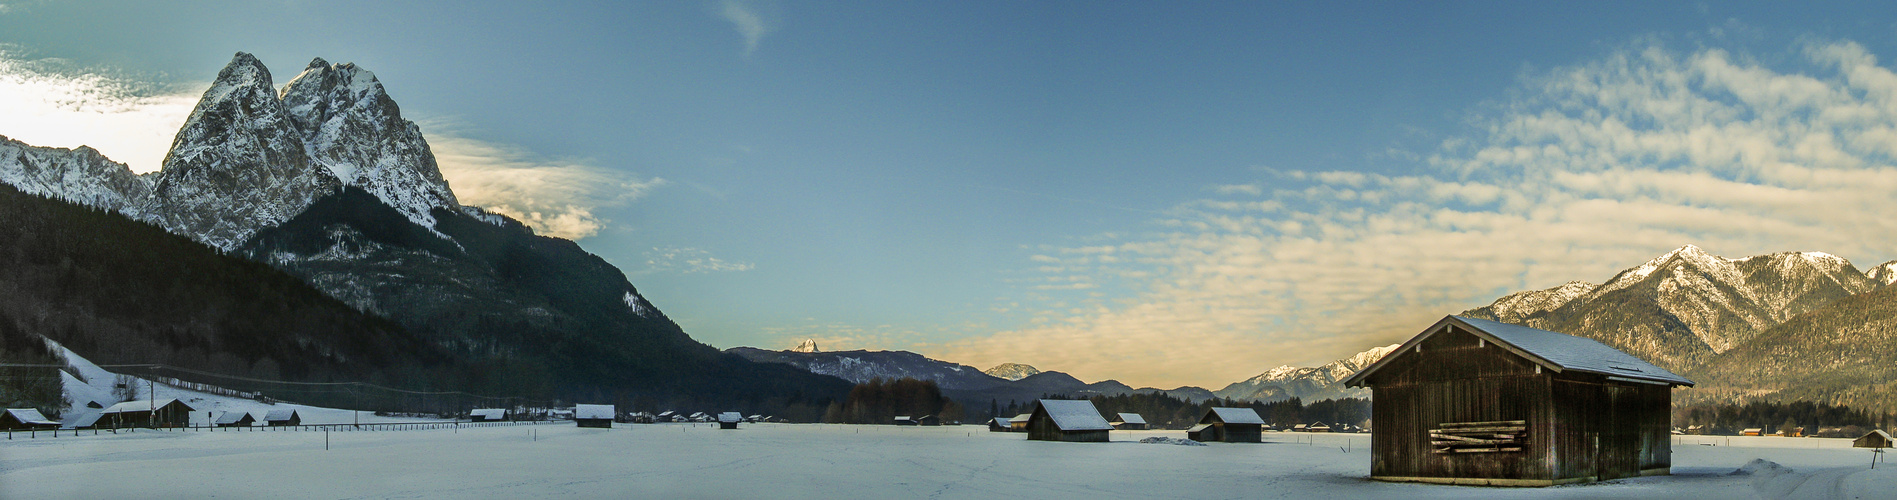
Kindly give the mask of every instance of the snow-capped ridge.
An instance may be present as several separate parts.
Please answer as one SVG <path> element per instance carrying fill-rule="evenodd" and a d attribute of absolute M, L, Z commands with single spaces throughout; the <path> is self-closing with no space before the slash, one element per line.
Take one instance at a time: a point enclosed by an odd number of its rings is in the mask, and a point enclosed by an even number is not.
<path fill-rule="evenodd" d="M 1866 276 L 1879 286 L 1890 286 L 1897 282 L 1897 259 L 1872 268 L 1866 271 Z"/>
<path fill-rule="evenodd" d="M 314 164 L 325 168 L 343 184 L 363 188 L 419 225 L 432 228 L 436 224 L 431 212 L 434 208 L 456 209 L 460 205 L 442 176 L 432 151 L 416 125 L 400 116 L 399 108 L 373 73 L 350 63 L 331 64 L 319 57 L 311 61 L 307 68 L 276 92 L 303 136 L 307 155 Z"/>
<path fill-rule="evenodd" d="M 1030 365 L 1015 363 L 1003 363 L 983 371 L 983 373 L 1000 378 L 1012 381 L 1017 381 L 1035 375 L 1042 373 L 1042 371 Z"/>
<path fill-rule="evenodd" d="M 814 339 L 805 339 L 798 345 L 788 350 L 788 352 L 811 353 L 817 353 L 822 352 Z"/>

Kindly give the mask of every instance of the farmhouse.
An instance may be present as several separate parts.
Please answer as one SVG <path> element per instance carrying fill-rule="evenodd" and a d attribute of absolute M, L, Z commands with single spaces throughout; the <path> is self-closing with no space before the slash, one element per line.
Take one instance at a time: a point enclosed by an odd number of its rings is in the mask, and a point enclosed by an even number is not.
<path fill-rule="evenodd" d="M 256 421 L 255 417 L 248 412 L 225 411 L 213 420 L 214 425 L 221 427 L 246 427 L 253 426 Z"/>
<path fill-rule="evenodd" d="M 1118 413 L 1113 424 L 1116 429 L 1121 430 L 1147 430 L 1148 424 L 1140 414 L 1136 413 Z"/>
<path fill-rule="evenodd" d="M 720 429 L 737 429 L 740 422 L 744 419 L 741 413 L 737 412 L 723 412 L 718 415 L 718 419 Z"/>
<path fill-rule="evenodd" d="M 577 404 L 573 415 L 578 427 L 611 428 L 616 411 L 614 405 L 590 404 Z"/>
<path fill-rule="evenodd" d="M 1388 355 L 1345 380 L 1346 387 L 1369 387 L 1373 390 L 1371 478 L 1380 480 L 1515 486 L 1540 486 L 1669 473 L 1671 464 L 1669 431 L 1671 388 L 1692 385 L 1691 381 L 1591 339 L 1481 319 L 1447 316 Z"/>
<path fill-rule="evenodd" d="M 195 409 L 176 399 L 127 401 L 110 406 L 100 412 L 101 418 L 97 423 L 114 428 L 137 427 L 182 427 L 189 423 L 189 413 Z"/>
<path fill-rule="evenodd" d="M 1883 430 L 1873 430 L 1863 436 L 1858 438 L 1853 441 L 1853 447 L 1862 448 L 1893 448 L 1893 440 L 1892 435 Z"/>
<path fill-rule="evenodd" d="M 1188 439 L 1203 442 L 1262 443 L 1262 428 L 1265 421 L 1251 408 L 1221 408 L 1210 408 L 1196 425 L 1188 430 Z"/>
<path fill-rule="evenodd" d="M 29 408 L 27 409 L 6 409 L 0 416 L 0 430 L 47 430 L 59 428 L 59 423 L 48 419 L 36 409 Z"/>
<path fill-rule="evenodd" d="M 475 409 L 470 412 L 470 422 L 494 422 L 507 420 L 508 410 L 499 408 L 487 408 L 485 409 Z"/>
<path fill-rule="evenodd" d="M 294 409 L 276 409 L 267 412 L 264 419 L 267 425 L 272 426 L 294 426 L 301 425 L 302 420 L 299 413 Z"/>
<path fill-rule="evenodd" d="M 1027 426 L 1029 440 L 1084 442 L 1108 442 L 1108 432 L 1112 427 L 1089 400 L 1040 400 L 1033 413 L 1029 414 Z"/>

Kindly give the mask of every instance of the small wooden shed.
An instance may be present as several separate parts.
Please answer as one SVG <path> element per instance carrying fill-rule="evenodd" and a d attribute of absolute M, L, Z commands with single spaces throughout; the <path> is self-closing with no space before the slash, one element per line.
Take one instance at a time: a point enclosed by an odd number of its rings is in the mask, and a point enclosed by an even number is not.
<path fill-rule="evenodd" d="M 500 408 L 484 408 L 470 411 L 470 422 L 491 422 L 506 421 L 508 416 L 508 410 Z"/>
<path fill-rule="evenodd" d="M 1100 413 L 1090 400 L 1041 400 L 1029 417 L 1027 426 L 1028 440 L 1064 441 L 1073 442 L 1109 442 L 1108 432 L 1113 428 Z"/>
<path fill-rule="evenodd" d="M 906 415 L 901 416 L 895 416 L 893 419 L 893 424 L 899 426 L 912 426 L 917 425 L 917 421 L 911 417 Z"/>
<path fill-rule="evenodd" d="M 990 419 L 988 423 L 989 431 L 994 432 L 1012 432 L 1012 427 L 1011 420 L 1006 417 L 997 417 Z"/>
<path fill-rule="evenodd" d="M 299 412 L 294 409 L 275 409 L 266 413 L 264 420 L 268 426 L 296 426 L 301 425 L 302 420 Z"/>
<path fill-rule="evenodd" d="M 49 430 L 56 429 L 60 426 L 59 422 L 46 418 L 38 409 L 30 408 L 23 409 L 7 409 L 0 413 L 0 430 Z"/>
<path fill-rule="evenodd" d="M 1692 381 L 1593 340 L 1534 328 L 1450 315 L 1438 321 L 1388 355 L 1345 380 L 1346 386 L 1372 388 L 1372 479 L 1503 486 L 1540 486 L 1670 473 L 1671 388 L 1692 385 Z"/>
<path fill-rule="evenodd" d="M 250 412 L 226 411 L 213 420 L 214 425 L 221 427 L 247 427 L 255 425 L 256 419 Z"/>
<path fill-rule="evenodd" d="M 738 429 L 738 424 L 745 419 L 740 412 L 721 412 L 717 418 L 721 430 L 722 429 L 731 430 Z"/>
<path fill-rule="evenodd" d="M 1140 414 L 1136 413 L 1117 413 L 1113 424 L 1117 430 L 1144 430 L 1148 429 L 1148 424 Z"/>
<path fill-rule="evenodd" d="M 121 402 L 113 405 L 101 411 L 98 425 L 116 428 L 135 427 L 183 427 L 189 423 L 189 414 L 196 409 L 176 399 L 158 399 Z"/>
<path fill-rule="evenodd" d="M 916 423 L 921 426 L 942 426 L 940 417 L 936 415 L 923 415 L 915 419 Z"/>
<path fill-rule="evenodd" d="M 1893 440 L 1892 435 L 1883 430 L 1873 430 L 1853 441 L 1853 447 L 1862 448 L 1893 448 Z"/>
<path fill-rule="evenodd" d="M 1233 408 L 1215 407 L 1208 410 L 1194 427 L 1188 430 L 1188 439 L 1203 442 L 1262 443 L 1262 429 L 1265 423 L 1253 408 Z"/>
<path fill-rule="evenodd" d="M 1012 431 L 1019 432 L 1027 432 L 1028 426 L 1032 416 L 1032 413 L 1025 413 L 1014 416 L 1009 420 Z"/>
<path fill-rule="evenodd" d="M 576 404 L 574 412 L 574 419 L 579 427 L 604 428 L 611 428 L 616 414 L 614 405 L 592 404 Z"/>

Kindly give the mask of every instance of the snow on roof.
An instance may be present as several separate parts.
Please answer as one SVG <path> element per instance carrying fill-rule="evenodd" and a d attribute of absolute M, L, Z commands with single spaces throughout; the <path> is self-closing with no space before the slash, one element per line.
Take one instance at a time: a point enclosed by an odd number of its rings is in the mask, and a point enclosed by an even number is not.
<path fill-rule="evenodd" d="M 1636 382 L 1654 382 L 1672 385 L 1693 386 L 1692 381 L 1619 350 L 1612 348 L 1592 339 L 1528 327 L 1475 318 L 1448 316 L 1429 329 L 1404 344 L 1397 352 L 1412 348 L 1430 335 L 1446 330 L 1445 325 L 1455 324 L 1533 361 L 1558 371 L 1570 370 L 1600 374 Z M 1398 356 L 1387 357 L 1353 375 L 1345 381 L 1347 387 L 1360 387 L 1368 376 Z"/>
<path fill-rule="evenodd" d="M 1249 407 L 1243 408 L 1234 408 L 1216 407 L 1210 409 L 1209 415 L 1216 415 L 1219 421 L 1228 424 L 1254 424 L 1263 425 L 1265 423 L 1255 410 Z"/>
<path fill-rule="evenodd" d="M 724 423 L 735 423 L 743 420 L 745 418 L 738 412 L 723 412 L 718 415 L 719 422 Z"/>
<path fill-rule="evenodd" d="M 612 419 L 615 415 L 615 409 L 613 405 L 590 404 L 577 404 L 574 411 L 574 419 Z"/>
<path fill-rule="evenodd" d="M 104 414 L 95 412 L 93 413 L 87 413 L 74 417 L 71 422 L 61 426 L 69 429 L 94 426 Z"/>
<path fill-rule="evenodd" d="M 1040 411 L 1045 411 L 1053 421 L 1058 429 L 1065 431 L 1094 430 L 1111 430 L 1112 426 L 1103 418 L 1091 401 L 1083 400 L 1040 400 Z"/>
<path fill-rule="evenodd" d="M 1017 415 L 1008 420 L 1012 422 L 1025 422 L 1031 420 L 1032 413 L 1026 413 Z"/>
<path fill-rule="evenodd" d="M 249 415 L 249 412 L 228 411 L 221 414 L 213 423 L 222 425 L 227 424 L 234 424 L 240 422 L 244 417 Z"/>
<path fill-rule="evenodd" d="M 49 419 L 36 409 L 6 409 L 5 412 L 11 415 L 20 422 L 27 424 L 54 425 L 58 425 L 58 423 Z"/>
<path fill-rule="evenodd" d="M 470 412 L 470 416 L 479 417 L 485 419 L 494 420 L 505 419 L 507 409 L 493 408 L 487 408 L 485 409 L 475 409 Z"/>
<path fill-rule="evenodd" d="M 1202 431 L 1211 426 L 1211 424 L 1198 424 L 1189 428 L 1187 432 L 1198 432 Z"/>
<path fill-rule="evenodd" d="M 1132 424 L 1145 424 L 1147 423 L 1140 414 L 1134 413 L 1118 413 L 1117 415 L 1121 422 Z"/>
<path fill-rule="evenodd" d="M 115 404 L 101 411 L 101 414 L 108 414 L 129 412 L 150 411 L 156 408 L 162 408 L 170 405 L 175 402 L 179 404 L 184 405 L 187 411 L 194 410 L 190 406 L 178 401 L 174 399 L 166 398 L 168 399 L 128 401 Z"/>
<path fill-rule="evenodd" d="M 300 421 L 300 415 L 298 415 L 295 409 L 276 409 L 268 411 L 264 419 L 271 422 L 284 421 L 288 421 L 295 417 Z"/>

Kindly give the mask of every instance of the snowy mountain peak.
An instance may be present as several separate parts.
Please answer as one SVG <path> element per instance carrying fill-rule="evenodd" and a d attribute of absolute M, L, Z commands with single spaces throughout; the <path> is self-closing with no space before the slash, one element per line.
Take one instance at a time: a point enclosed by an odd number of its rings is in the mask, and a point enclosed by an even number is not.
<path fill-rule="evenodd" d="M 1326 398 L 1361 397 L 1368 393 L 1360 389 L 1342 388 L 1338 383 L 1396 350 L 1401 344 L 1392 344 L 1387 346 L 1377 347 L 1316 367 L 1279 366 L 1244 381 L 1231 384 L 1214 393 L 1220 397 L 1244 400 L 1275 400 L 1295 397 L 1304 398 L 1308 401 Z"/>
<path fill-rule="evenodd" d="M 1891 261 L 1872 268 L 1866 272 L 1866 276 L 1879 286 L 1889 286 L 1897 282 L 1897 261 Z"/>
<path fill-rule="evenodd" d="M 1030 365 L 1015 363 L 1004 363 L 983 371 L 982 372 L 995 377 L 1013 381 L 1017 381 L 1043 372 Z"/>
<path fill-rule="evenodd" d="M 148 220 L 221 249 L 231 250 L 261 228 L 273 226 L 301 212 L 315 199 L 339 188 L 334 176 L 310 167 L 301 134 L 278 98 L 269 71 L 251 54 L 238 52 L 206 92 L 176 136 L 152 190 L 152 194 L 136 212 Z"/>
<path fill-rule="evenodd" d="M 417 126 L 401 117 L 399 108 L 373 73 L 351 63 L 331 64 L 318 57 L 276 93 L 303 136 L 307 156 L 317 165 L 326 169 L 343 184 L 361 187 L 418 224 L 433 228 L 432 208 L 458 208 L 457 200 L 440 173 L 436 160 Z"/>
<path fill-rule="evenodd" d="M 1562 285 L 1547 289 L 1512 293 L 1497 300 L 1491 305 L 1480 310 L 1488 316 L 1504 322 L 1517 322 L 1533 316 L 1555 310 L 1579 297 L 1586 295 L 1596 289 L 1596 285 L 1581 281 L 1571 281 Z"/>
<path fill-rule="evenodd" d="M 822 352 L 814 339 L 806 339 L 798 345 L 788 350 L 789 352 L 812 353 Z"/>
<path fill-rule="evenodd" d="M 56 198 L 113 211 L 124 211 L 137 206 L 151 191 L 150 179 L 133 174 L 126 165 L 109 160 L 93 148 L 83 146 L 73 149 L 38 147 L 0 136 L 0 183 L 10 184 L 26 193 Z"/>

